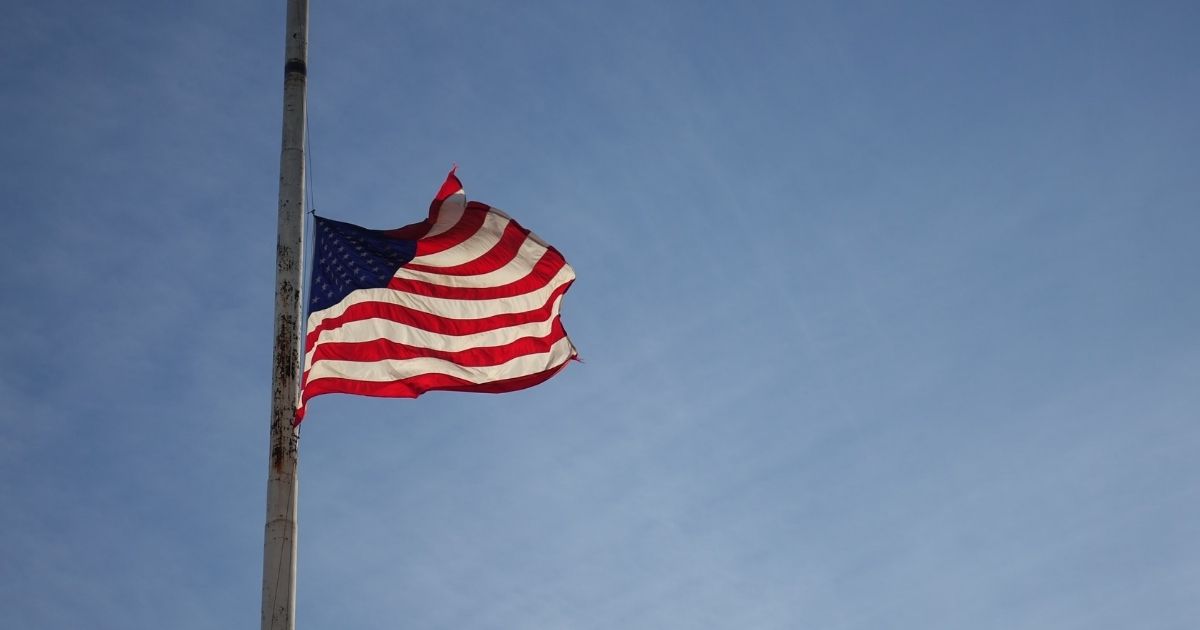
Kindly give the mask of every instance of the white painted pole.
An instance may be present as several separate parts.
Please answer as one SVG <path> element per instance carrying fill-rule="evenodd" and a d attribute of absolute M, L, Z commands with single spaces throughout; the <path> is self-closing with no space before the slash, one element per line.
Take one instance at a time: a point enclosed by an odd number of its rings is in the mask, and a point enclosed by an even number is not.
<path fill-rule="evenodd" d="M 303 284 L 303 241 L 305 182 L 306 73 L 308 34 L 308 0 L 287 0 L 283 112 L 278 217 L 277 263 L 269 469 L 267 490 L 263 566 L 262 630 L 294 630 L 297 554 L 298 430 L 292 426 L 299 397 L 301 292 Z"/>

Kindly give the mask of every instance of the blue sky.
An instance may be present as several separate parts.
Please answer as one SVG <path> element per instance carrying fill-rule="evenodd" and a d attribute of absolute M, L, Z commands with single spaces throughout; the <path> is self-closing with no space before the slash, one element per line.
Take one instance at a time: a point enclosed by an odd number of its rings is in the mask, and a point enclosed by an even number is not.
<path fill-rule="evenodd" d="M 564 252 L 580 277 L 565 301 L 564 320 L 584 360 L 539 388 L 501 396 L 434 393 L 415 401 L 326 396 L 313 400 L 301 442 L 299 626 L 304 628 L 605 629 L 1192 629 L 1200 617 L 1200 276 L 1200 50 L 1195 3 L 665 3 L 313 2 L 309 69 L 313 196 L 319 213 L 374 228 L 418 221 L 452 162 L 473 198 L 504 209 Z M 3 193 L 0 385 L 0 624 L 12 628 L 254 627 L 258 622 L 266 466 L 284 4 L 14 1 L 0 26 L 0 189 Z"/>

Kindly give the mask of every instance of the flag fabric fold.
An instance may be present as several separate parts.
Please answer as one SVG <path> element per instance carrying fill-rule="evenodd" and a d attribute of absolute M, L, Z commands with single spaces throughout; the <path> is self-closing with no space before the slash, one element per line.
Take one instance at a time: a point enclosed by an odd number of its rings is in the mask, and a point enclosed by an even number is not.
<path fill-rule="evenodd" d="M 396 230 L 372 230 L 315 216 L 313 262 L 310 280 L 301 399 L 295 422 L 303 420 L 308 399 L 329 392 L 412 399 L 431 389 L 496 393 L 524 389 L 550 378 L 578 355 L 560 321 L 561 302 L 576 274 L 558 251 L 501 211 L 481 203 L 469 201 L 453 169 L 431 204 L 428 219 Z"/>

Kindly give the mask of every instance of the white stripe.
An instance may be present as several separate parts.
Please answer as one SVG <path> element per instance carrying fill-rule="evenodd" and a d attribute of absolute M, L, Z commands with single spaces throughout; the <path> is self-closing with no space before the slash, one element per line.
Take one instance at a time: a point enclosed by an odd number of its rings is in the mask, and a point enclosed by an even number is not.
<path fill-rule="evenodd" d="M 548 243 L 532 232 L 527 232 L 527 238 L 531 239 L 545 248 L 551 247 Z M 487 205 L 488 212 L 498 215 L 507 219 L 512 220 L 512 217 L 502 210 Z"/>
<path fill-rule="evenodd" d="M 384 339 L 416 347 L 452 352 L 475 348 L 501 346 L 526 337 L 544 337 L 552 331 L 554 319 L 559 315 L 563 296 L 559 295 L 554 302 L 547 320 L 527 323 L 484 332 L 458 336 L 435 333 L 390 320 L 379 318 L 351 321 L 340 327 L 322 331 L 318 336 L 311 350 L 306 353 L 304 364 L 305 370 L 311 367 L 316 348 L 325 343 L 357 343 Z"/>
<path fill-rule="evenodd" d="M 464 300 L 429 297 L 386 288 L 360 289 L 353 291 L 337 304 L 310 314 L 307 321 L 307 330 L 314 330 L 322 320 L 341 316 L 351 305 L 363 302 L 378 302 L 398 305 L 440 317 L 455 319 L 480 319 L 497 315 L 527 312 L 545 306 L 554 290 L 576 278 L 573 269 L 565 264 L 548 283 L 539 289 L 522 295 L 492 299 L 476 300 Z"/>
<path fill-rule="evenodd" d="M 526 238 L 513 259 L 498 269 L 484 274 L 468 275 L 451 275 L 412 270 L 402 266 L 393 277 L 425 282 L 439 286 L 479 288 L 502 286 L 524 278 L 536 265 L 548 250 L 546 246 L 533 239 Z"/>
<path fill-rule="evenodd" d="M 443 359 L 431 358 L 421 358 L 372 362 L 338 361 L 328 360 L 318 361 L 308 374 L 307 384 L 323 378 L 337 378 L 373 382 L 388 382 L 426 374 L 445 374 L 477 384 L 535 374 L 563 364 L 574 356 L 575 350 L 566 337 L 553 344 L 548 352 L 520 356 L 500 365 L 480 367 L 464 367 Z"/>
<path fill-rule="evenodd" d="M 459 222 L 465 211 L 466 201 L 465 190 L 460 190 L 441 202 L 437 214 L 435 224 L 426 235 L 426 238 L 440 234 L 448 230 Z"/>
<path fill-rule="evenodd" d="M 411 264 L 416 264 L 443 267 L 454 266 L 472 261 L 488 251 L 499 242 L 506 226 L 511 220 L 504 215 L 488 211 L 484 221 L 477 231 L 464 241 L 446 250 L 431 254 L 415 257 L 411 260 Z"/>

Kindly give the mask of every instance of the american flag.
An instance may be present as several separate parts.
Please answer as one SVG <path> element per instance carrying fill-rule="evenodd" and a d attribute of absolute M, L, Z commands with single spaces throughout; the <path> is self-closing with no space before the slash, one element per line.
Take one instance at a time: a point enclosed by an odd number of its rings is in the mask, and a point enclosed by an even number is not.
<path fill-rule="evenodd" d="M 296 424 L 303 419 L 308 399 L 326 393 L 413 398 L 431 389 L 495 393 L 524 389 L 550 378 L 578 354 L 560 323 L 561 300 L 576 276 L 560 253 L 498 209 L 467 199 L 453 169 L 432 204 L 428 219 L 397 230 L 372 230 L 316 216 L 314 256 L 310 283 L 301 402 L 296 414 Z"/>

